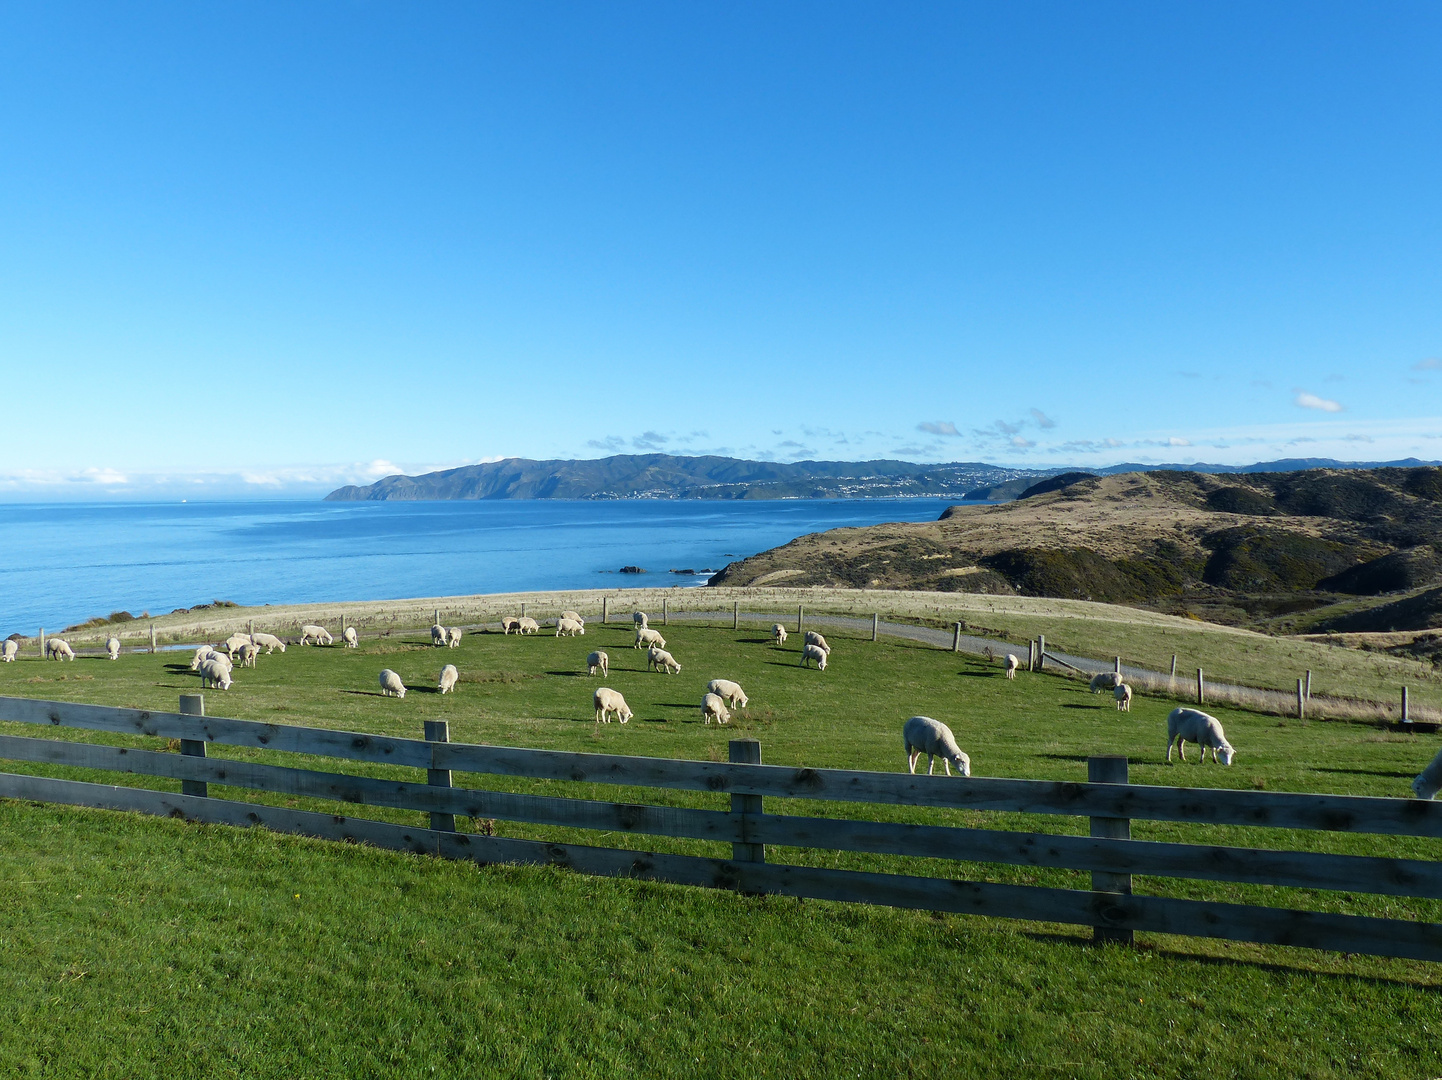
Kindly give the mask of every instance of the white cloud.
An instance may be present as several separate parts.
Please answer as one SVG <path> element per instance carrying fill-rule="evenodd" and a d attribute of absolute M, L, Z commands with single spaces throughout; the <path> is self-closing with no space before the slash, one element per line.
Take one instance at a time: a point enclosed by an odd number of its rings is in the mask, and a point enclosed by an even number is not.
<path fill-rule="evenodd" d="M 1055 428 L 1057 426 L 1055 421 L 1050 418 L 1039 409 L 1034 407 L 1029 410 L 1038 427 L 1044 430 Z"/>
<path fill-rule="evenodd" d="M 70 482 L 83 483 L 92 483 L 104 485 L 124 485 L 128 483 L 127 476 L 111 468 L 103 468 L 89 467 L 78 473 L 67 478 Z"/>
<path fill-rule="evenodd" d="M 1011 445 L 1016 448 L 1023 449 L 1028 449 L 1034 447 L 1036 443 L 1019 435 L 1015 435 L 1010 441 Z"/>
<path fill-rule="evenodd" d="M 999 431 L 1006 435 L 1014 435 L 1023 429 L 1022 423 L 1010 423 L 1001 420 L 997 420 L 994 425 Z"/>
<path fill-rule="evenodd" d="M 1192 445 L 1191 441 L 1185 438 L 1177 437 L 1169 437 L 1166 441 L 1166 445 L 1176 447 L 1189 447 Z"/>
<path fill-rule="evenodd" d="M 1319 397 L 1310 393 L 1298 390 L 1294 402 L 1297 406 L 1332 413 L 1343 411 L 1343 406 L 1336 401 Z"/>
<path fill-rule="evenodd" d="M 920 422 L 917 426 L 917 430 L 939 436 L 958 437 L 960 433 L 953 422 L 941 421 Z"/>

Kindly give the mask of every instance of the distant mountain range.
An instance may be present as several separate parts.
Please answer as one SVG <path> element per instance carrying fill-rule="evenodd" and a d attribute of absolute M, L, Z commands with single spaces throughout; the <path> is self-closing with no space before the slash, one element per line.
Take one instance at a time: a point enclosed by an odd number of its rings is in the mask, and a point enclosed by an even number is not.
<path fill-rule="evenodd" d="M 806 461 L 787 464 L 711 456 L 692 457 L 652 454 L 577 460 L 537 460 L 514 458 L 414 476 L 393 475 L 369 485 L 341 487 L 326 496 L 326 501 L 529 499 L 727 499 L 934 497 L 1007 502 L 1040 480 L 1077 470 L 1073 467 L 1040 469 L 1011 468 L 976 462 L 924 464 L 893 460 L 858 462 Z M 1154 465 L 1131 463 L 1087 471 L 1099 475 L 1167 470 L 1217 474 L 1287 472 L 1317 468 L 1367 468 L 1439 464 L 1414 460 L 1364 463 L 1319 459 L 1293 459 L 1236 466 L 1201 463 Z"/>

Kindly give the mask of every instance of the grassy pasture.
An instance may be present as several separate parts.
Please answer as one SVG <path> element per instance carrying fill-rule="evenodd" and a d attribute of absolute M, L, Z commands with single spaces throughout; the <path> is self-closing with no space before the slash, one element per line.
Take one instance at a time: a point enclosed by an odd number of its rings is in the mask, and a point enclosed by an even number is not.
<path fill-rule="evenodd" d="M 44 1076 L 697 1075 L 1015 1075 L 1018 1070 L 1081 1076 L 1424 1076 L 1442 1073 L 1435 1016 L 1440 973 L 1424 964 L 1146 935 L 1142 949 L 1093 949 L 1071 928 L 719 894 L 535 869 L 476 867 L 268 834 L 13 802 L 0 804 L 0 969 L 14 992 L 0 997 L 0 1074 Z M 650 674 L 619 624 L 572 639 L 469 634 L 460 650 L 432 650 L 422 633 L 366 641 L 360 650 L 294 648 L 238 672 L 232 691 L 206 693 L 211 714 L 419 737 L 422 719 L 448 718 L 453 740 L 720 760 L 730 737 L 755 736 L 772 764 L 902 769 L 901 721 L 922 712 L 950 723 L 979 775 L 1083 780 L 1088 753 L 1127 753 L 1134 782 L 1401 796 L 1439 740 L 1216 709 L 1239 753 L 1232 769 L 1163 763 L 1165 701 L 1139 698 L 1126 716 L 1076 682 L 1044 675 L 1005 681 L 996 665 L 902 642 L 871 643 L 828 632 L 836 652 L 827 673 L 797 668 L 797 641 L 778 651 L 761 632 L 673 625 L 663 629 L 682 674 Z M 0 693 L 174 710 L 178 694 L 198 689 L 182 653 L 0 665 Z M 1403 899 L 1138 878 L 1138 891 L 1442 921 L 1442 905 Z M 1442 847 L 1429 841 L 1135 822 L 1134 836 L 1436 858 Z M 781 849 L 774 860 L 1087 888 L 1085 874 Z M 768 800 L 768 810 L 1083 833 L 1083 819 Z M 457 775 L 457 784 L 721 808 L 726 797 Z M 637 717 L 628 725 L 594 725 L 583 657 L 599 645 L 613 661 L 607 684 L 625 694 Z M 702 727 L 698 705 L 706 680 L 738 679 L 752 703 L 728 728 Z M 497 833 L 636 846 L 638 839 L 497 822 Z M 411 689 L 403 701 L 379 697 L 380 668 L 396 669 Z M 726 855 L 718 844 L 656 838 L 657 849 Z M 214 794 L 322 809 L 322 804 L 211 786 Z M 445 662 L 463 672 L 455 695 L 430 693 Z M 217 746 L 212 754 L 296 764 L 282 755 Z M 47 736 L 148 745 L 150 741 L 50 729 Z M 148 781 L 69 769 L 45 772 L 108 782 Z M 361 810 L 418 825 L 422 814 Z M 366 772 L 418 779 L 414 771 L 376 766 Z"/>

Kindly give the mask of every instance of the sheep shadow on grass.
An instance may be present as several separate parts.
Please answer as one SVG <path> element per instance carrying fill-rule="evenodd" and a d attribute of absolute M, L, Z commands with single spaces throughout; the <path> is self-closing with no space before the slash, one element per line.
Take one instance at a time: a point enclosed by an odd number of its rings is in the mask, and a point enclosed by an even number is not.
<path fill-rule="evenodd" d="M 343 689 L 338 691 L 339 693 L 356 696 L 362 696 L 385 697 L 389 696 L 376 691 L 347 690 Z"/>
<path fill-rule="evenodd" d="M 559 677 L 588 677 L 586 673 L 578 671 L 547 671 L 547 675 Z"/>

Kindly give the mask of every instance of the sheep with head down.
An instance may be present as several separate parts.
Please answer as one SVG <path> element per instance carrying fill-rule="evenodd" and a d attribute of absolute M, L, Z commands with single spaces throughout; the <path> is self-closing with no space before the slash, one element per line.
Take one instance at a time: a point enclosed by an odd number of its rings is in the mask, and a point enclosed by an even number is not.
<path fill-rule="evenodd" d="M 521 617 L 518 621 L 518 633 L 525 635 L 533 635 L 538 633 L 540 628 L 539 624 L 535 619 L 528 617 Z"/>
<path fill-rule="evenodd" d="M 555 637 L 568 636 L 584 635 L 585 631 L 584 625 L 577 621 L 563 617 L 557 620 Z"/>
<path fill-rule="evenodd" d="M 232 684 L 231 671 L 228 661 L 222 662 L 224 658 L 217 654 L 208 658 L 200 664 L 199 669 L 203 686 L 215 686 L 222 690 L 229 690 Z"/>
<path fill-rule="evenodd" d="M 266 633 L 257 633 L 251 636 L 254 643 L 265 648 L 268 655 L 278 648 L 283 654 L 286 650 L 286 643 L 277 636 Z"/>
<path fill-rule="evenodd" d="M 1092 677 L 1089 683 L 1090 693 L 1100 693 L 1108 691 L 1114 691 L 1116 687 L 1122 680 L 1119 674 L 1113 671 L 1100 673 Z"/>
<path fill-rule="evenodd" d="M 609 658 L 606 652 L 598 650 L 590 653 L 587 658 L 587 674 L 593 676 L 599 673 L 602 677 L 606 677 L 608 673 Z"/>
<path fill-rule="evenodd" d="M 0 643 L 0 659 L 7 663 L 14 662 L 18 655 L 19 649 L 19 645 L 17 641 L 8 638 Z"/>
<path fill-rule="evenodd" d="M 394 696 L 400 699 L 404 698 L 406 694 L 406 688 L 400 676 L 391 669 L 383 669 L 378 677 L 383 696 Z"/>
<path fill-rule="evenodd" d="M 448 633 L 447 628 L 439 624 L 433 624 L 430 629 L 431 641 L 433 646 L 438 647 L 444 646 L 448 644 Z"/>
<path fill-rule="evenodd" d="M 1114 690 L 1113 694 L 1115 701 L 1115 706 L 1118 711 L 1130 711 L 1133 694 L 1131 687 L 1125 683 L 1119 683 Z"/>
<path fill-rule="evenodd" d="M 343 628 L 342 639 L 344 647 L 353 649 L 358 648 L 358 634 L 355 626 L 347 626 Z"/>
<path fill-rule="evenodd" d="M 501 626 L 504 634 L 508 635 L 513 631 L 520 633 L 521 629 L 519 618 L 514 616 L 506 616 L 501 619 Z"/>
<path fill-rule="evenodd" d="M 313 639 L 318 644 L 329 646 L 333 644 L 333 637 L 324 627 L 312 624 L 306 624 L 301 627 L 300 645 L 309 645 Z"/>
<path fill-rule="evenodd" d="M 457 627 L 450 627 L 447 632 L 447 642 L 449 647 L 453 649 L 461 647 L 463 639 L 463 632 L 461 628 Z"/>
<path fill-rule="evenodd" d="M 453 690 L 458 680 L 459 674 L 455 665 L 447 664 L 441 670 L 438 681 L 438 692 L 443 695 Z"/>
<path fill-rule="evenodd" d="M 46 641 L 46 653 L 47 659 L 54 659 L 62 661 L 67 660 L 74 661 L 75 653 L 66 641 L 58 638 L 51 638 Z"/>
<path fill-rule="evenodd" d="M 1184 744 L 1189 741 L 1197 744 L 1202 749 L 1198 764 L 1205 761 L 1208 748 L 1212 751 L 1213 762 L 1220 760 L 1223 765 L 1231 765 L 1235 754 L 1234 749 L 1225 737 L 1222 726 L 1216 718 L 1199 710 L 1179 706 L 1167 716 L 1168 739 L 1167 762 L 1171 763 L 1173 746 L 1177 748 L 1181 761 L 1186 762 Z"/>
<path fill-rule="evenodd" d="M 1442 751 L 1439 751 L 1422 772 L 1412 781 L 1411 786 L 1415 794 L 1422 799 L 1432 799 L 1442 787 Z"/>
<path fill-rule="evenodd" d="M 707 693 L 716 695 L 725 701 L 730 708 L 745 708 L 748 703 L 748 699 L 741 686 L 734 681 L 722 679 L 714 679 L 707 686 Z"/>
<path fill-rule="evenodd" d="M 593 693 L 596 723 L 609 722 L 612 714 L 622 724 L 626 724 L 633 715 L 621 693 L 602 686 Z"/>
<path fill-rule="evenodd" d="M 633 624 L 636 629 L 644 629 L 648 628 L 648 617 L 644 612 L 638 611 L 634 611 L 632 616 L 633 620 Z"/>
<path fill-rule="evenodd" d="M 825 671 L 827 666 L 829 655 L 828 651 L 815 644 L 808 644 L 803 647 L 799 666 L 807 667 L 809 662 L 815 662 L 818 670 Z"/>
<path fill-rule="evenodd" d="M 670 674 L 679 674 L 682 669 L 680 665 L 670 653 L 663 649 L 654 646 L 649 649 L 647 654 L 648 670 L 655 670 Z"/>
<path fill-rule="evenodd" d="M 928 775 L 932 775 L 935 757 L 941 757 L 948 777 L 951 763 L 957 765 L 960 777 L 970 777 L 970 759 L 958 746 L 951 730 L 947 725 L 926 716 L 913 716 L 906 721 L 903 727 L 903 734 L 909 769 L 913 775 L 916 771 L 916 766 L 922 753 L 928 754 Z"/>
<path fill-rule="evenodd" d="M 1019 659 L 1015 654 L 1009 653 L 1004 657 L 1005 671 L 1005 677 L 1009 680 L 1014 680 L 1019 666 Z"/>
<path fill-rule="evenodd" d="M 713 718 L 720 724 L 730 723 L 730 714 L 722 697 L 717 694 L 709 692 L 703 696 L 701 704 L 701 713 L 704 725 L 708 725 Z"/>
<path fill-rule="evenodd" d="M 111 660 L 117 660 L 120 654 L 121 644 L 118 638 L 112 635 L 107 638 L 105 645 L 107 658 Z"/>
<path fill-rule="evenodd" d="M 773 625 L 772 632 L 773 642 L 777 645 L 784 645 L 788 636 L 785 625 L 778 623 Z"/>
<path fill-rule="evenodd" d="M 644 647 L 653 646 L 665 649 L 666 641 L 659 631 L 644 627 L 638 627 L 635 632 L 633 648 L 640 649 Z"/>

